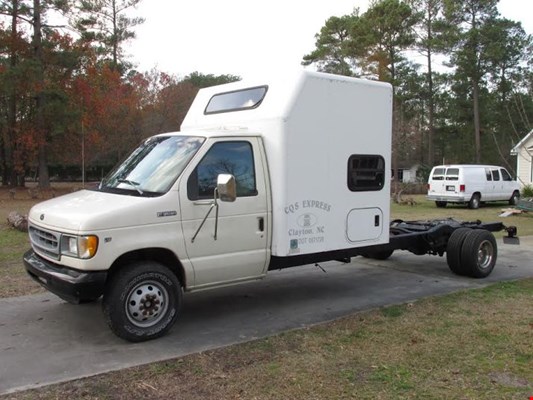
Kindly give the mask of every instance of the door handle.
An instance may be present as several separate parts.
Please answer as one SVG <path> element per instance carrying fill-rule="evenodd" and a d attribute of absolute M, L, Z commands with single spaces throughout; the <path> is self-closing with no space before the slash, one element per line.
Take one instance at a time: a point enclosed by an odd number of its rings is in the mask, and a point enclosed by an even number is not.
<path fill-rule="evenodd" d="M 264 232 L 264 218 L 262 217 L 258 217 L 258 227 L 260 232 Z"/>
<path fill-rule="evenodd" d="M 201 205 L 199 206 L 211 205 L 213 202 L 213 200 L 198 200 L 193 202 L 193 205 Z"/>

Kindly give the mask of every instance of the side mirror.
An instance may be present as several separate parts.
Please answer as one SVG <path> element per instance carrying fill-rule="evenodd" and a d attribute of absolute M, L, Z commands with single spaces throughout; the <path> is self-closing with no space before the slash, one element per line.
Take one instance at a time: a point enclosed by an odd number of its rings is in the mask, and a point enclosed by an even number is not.
<path fill-rule="evenodd" d="M 234 176 L 230 174 L 219 174 L 217 178 L 217 190 L 219 199 L 224 202 L 232 202 L 236 200 L 236 181 Z"/>

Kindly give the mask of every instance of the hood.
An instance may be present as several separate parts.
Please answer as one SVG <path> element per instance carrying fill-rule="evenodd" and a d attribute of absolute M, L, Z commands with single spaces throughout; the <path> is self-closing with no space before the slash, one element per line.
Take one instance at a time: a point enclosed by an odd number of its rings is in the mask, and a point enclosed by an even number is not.
<path fill-rule="evenodd" d="M 159 197 L 140 197 L 86 190 L 82 190 L 39 203 L 30 210 L 29 221 L 33 224 L 53 230 L 77 232 L 85 232 L 120 228 L 162 222 L 160 216 L 165 215 L 165 222 L 179 219 L 179 205 L 177 192 L 171 192 Z M 164 205 L 171 204 L 170 208 Z"/>

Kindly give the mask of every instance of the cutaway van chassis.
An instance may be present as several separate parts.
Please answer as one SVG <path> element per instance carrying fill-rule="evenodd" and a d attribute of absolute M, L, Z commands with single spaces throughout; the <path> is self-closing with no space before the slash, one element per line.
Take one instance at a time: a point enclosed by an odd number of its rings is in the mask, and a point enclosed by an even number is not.
<path fill-rule="evenodd" d="M 287 258 L 273 257 L 269 266 L 270 270 L 285 268 L 294 266 L 333 260 L 345 262 L 350 262 L 351 257 L 358 256 L 382 260 L 389 258 L 395 250 L 406 250 L 416 255 L 446 255 L 448 266 L 455 274 L 477 278 L 487 277 L 493 271 L 497 258 L 497 243 L 492 232 L 504 231 L 508 232 L 504 239 L 505 243 L 518 244 L 517 229 L 513 226 L 507 227 L 500 222 L 484 223 L 480 221 L 468 222 L 463 222 L 452 219 L 413 221 L 393 220 L 390 225 L 390 242 L 385 244 L 291 257 Z"/>

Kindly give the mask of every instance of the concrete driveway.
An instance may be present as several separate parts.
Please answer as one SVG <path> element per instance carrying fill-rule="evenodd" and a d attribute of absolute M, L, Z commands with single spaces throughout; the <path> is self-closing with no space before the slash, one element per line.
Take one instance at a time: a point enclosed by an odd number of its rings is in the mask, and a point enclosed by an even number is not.
<path fill-rule="evenodd" d="M 351 264 L 332 262 L 321 264 L 326 273 L 313 265 L 270 273 L 265 280 L 233 287 L 185 295 L 185 302 L 182 316 L 169 335 L 151 342 L 136 344 L 126 343 L 112 334 L 103 320 L 100 303 L 72 306 L 48 293 L 0 300 L 0 394 L 93 375 L 123 368 L 176 357 L 260 338 L 280 332 L 320 323 L 384 305 L 406 302 L 428 296 L 443 294 L 467 288 L 481 287 L 490 283 L 533 276 L 533 237 L 525 237 L 519 246 L 504 245 L 499 239 L 499 257 L 495 270 L 489 278 L 481 280 L 455 276 L 449 271 L 444 258 L 432 256 L 415 256 L 405 252 L 396 252 L 387 262 L 355 258 Z"/>

